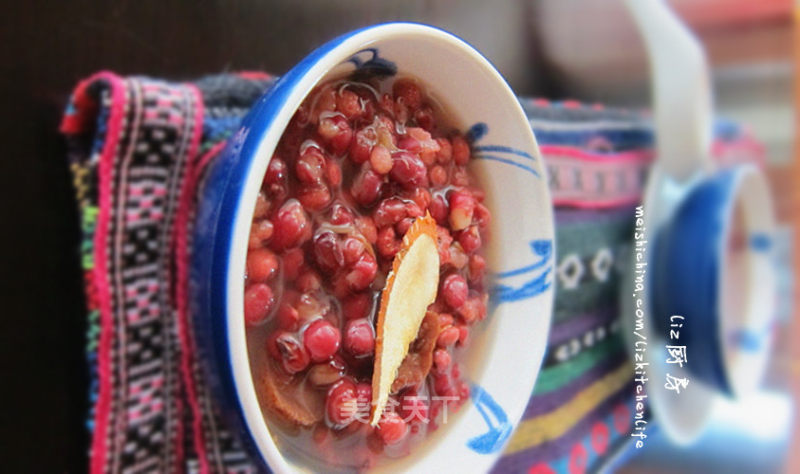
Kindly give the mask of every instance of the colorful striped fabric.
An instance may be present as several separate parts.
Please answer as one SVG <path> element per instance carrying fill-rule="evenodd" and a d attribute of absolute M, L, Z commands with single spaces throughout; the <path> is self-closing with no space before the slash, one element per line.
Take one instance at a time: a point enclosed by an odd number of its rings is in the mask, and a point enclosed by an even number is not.
<path fill-rule="evenodd" d="M 254 472 L 261 468 L 240 446 L 235 434 L 225 429 L 194 357 L 192 327 L 186 303 L 187 263 L 191 251 L 190 232 L 195 194 L 205 168 L 217 155 L 248 109 L 272 82 L 268 75 L 257 73 L 216 75 L 181 84 L 140 77 L 125 78 L 103 71 L 78 84 L 60 127 L 69 144 L 69 157 L 84 235 L 82 249 L 88 307 L 87 361 L 91 372 L 89 428 L 92 432 L 91 469 L 93 473 L 127 471 Z M 558 260 L 556 305 L 548 352 L 532 399 L 495 472 L 583 472 L 602 464 L 612 447 L 628 436 L 631 418 L 632 373 L 620 333 L 617 294 L 625 250 L 631 238 L 631 206 L 639 201 L 652 151 L 653 138 L 648 117 L 641 113 L 576 103 L 522 99 L 549 170 L 556 212 Z M 742 129 L 729 124 L 714 148 L 719 155 L 733 161 L 743 149 L 752 155 L 759 147 Z"/>
<path fill-rule="evenodd" d="M 552 103 L 547 101 L 522 99 L 522 104 L 528 115 L 550 175 L 550 186 L 556 211 L 557 263 L 554 315 L 546 357 L 532 397 L 521 421 L 493 472 L 580 473 L 601 462 L 611 446 L 628 436 L 631 420 L 633 370 L 625 349 L 619 321 L 618 289 L 632 235 L 633 206 L 640 201 L 648 167 L 652 158 L 652 130 L 647 116 L 637 112 L 581 104 L 573 101 Z"/>

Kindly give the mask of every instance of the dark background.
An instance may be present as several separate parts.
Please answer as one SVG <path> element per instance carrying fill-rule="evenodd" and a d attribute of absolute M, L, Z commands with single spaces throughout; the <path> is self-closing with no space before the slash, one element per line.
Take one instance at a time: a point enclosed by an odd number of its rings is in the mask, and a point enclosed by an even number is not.
<path fill-rule="evenodd" d="M 648 74 L 642 46 L 618 0 L 413 0 L 376 2 L 368 0 L 281 0 L 121 1 L 113 2 L 0 0 L 0 136 L 3 155 L 0 159 L 0 345 L 0 454 L 5 472 L 85 472 L 89 437 L 84 424 L 88 407 L 85 359 L 85 314 L 78 251 L 79 237 L 78 218 L 58 123 L 69 93 L 79 80 L 101 69 L 182 80 L 220 71 L 263 70 L 280 74 L 317 46 L 339 34 L 361 26 L 389 20 L 414 20 L 434 24 L 464 37 L 491 60 L 519 94 L 606 102 L 612 105 L 647 106 Z M 792 24 L 790 0 L 673 0 L 669 1 L 705 43 L 712 64 L 718 111 L 751 124 L 766 146 L 773 176 L 791 186 L 792 135 Z M 791 202 L 779 200 L 780 204 L 788 215 Z"/>

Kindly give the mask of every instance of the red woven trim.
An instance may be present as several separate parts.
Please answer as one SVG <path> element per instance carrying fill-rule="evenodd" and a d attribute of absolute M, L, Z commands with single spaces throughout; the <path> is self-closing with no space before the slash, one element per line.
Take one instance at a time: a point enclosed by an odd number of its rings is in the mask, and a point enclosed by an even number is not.
<path fill-rule="evenodd" d="M 111 209 L 111 180 L 117 148 L 121 136 L 125 110 L 126 84 L 121 78 L 110 72 L 101 72 L 84 81 L 76 92 L 78 100 L 89 95 L 84 93 L 90 83 L 100 80 L 109 82 L 111 93 L 111 105 L 105 142 L 101 153 L 98 171 L 99 189 L 98 194 L 99 208 L 97 225 L 94 237 L 94 280 L 100 312 L 100 331 L 98 349 L 98 397 L 95 407 L 94 429 L 92 438 L 90 470 L 94 474 L 101 474 L 105 471 L 108 446 L 107 441 L 111 399 L 111 367 L 110 354 L 113 331 L 110 285 L 108 280 L 107 253 L 107 242 Z M 70 124 L 65 120 L 61 129 L 68 133 L 77 122 Z"/>

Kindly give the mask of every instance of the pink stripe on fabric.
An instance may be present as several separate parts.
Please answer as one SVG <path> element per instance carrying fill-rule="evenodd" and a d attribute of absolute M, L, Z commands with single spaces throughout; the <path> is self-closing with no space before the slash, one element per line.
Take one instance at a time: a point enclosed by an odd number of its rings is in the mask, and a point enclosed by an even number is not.
<path fill-rule="evenodd" d="M 98 398 L 95 407 L 94 429 L 91 450 L 90 471 L 94 474 L 102 474 L 105 467 L 108 447 L 106 443 L 111 401 L 111 339 L 113 332 L 110 285 L 108 280 L 107 255 L 106 245 L 108 237 L 111 203 L 111 182 L 115 156 L 121 135 L 125 109 L 125 83 L 121 78 L 110 72 L 104 71 L 91 76 L 90 81 L 105 80 L 110 84 L 112 98 L 105 143 L 101 153 L 98 170 L 99 188 L 98 204 L 99 208 L 97 225 L 94 237 L 94 275 L 99 305 L 101 327 L 98 348 L 98 377 L 99 381 Z"/>
<path fill-rule="evenodd" d="M 540 153 L 546 157 L 551 157 L 563 156 L 591 162 L 614 163 L 614 164 L 627 162 L 648 163 L 653 160 L 654 154 L 652 150 L 640 150 L 620 152 L 602 153 L 591 152 L 583 149 L 568 146 L 556 145 L 540 145 Z"/>
<path fill-rule="evenodd" d="M 215 156 L 221 148 L 217 144 L 203 156 L 196 160 L 196 156 L 202 132 L 203 114 L 203 102 L 201 92 L 194 86 L 189 86 L 195 95 L 197 103 L 195 121 L 195 130 L 188 154 L 175 221 L 174 235 L 176 263 L 176 276 L 175 299 L 178 317 L 178 331 L 181 347 L 181 370 L 186 390 L 187 400 L 193 415 L 193 441 L 198 457 L 199 468 L 201 473 L 209 472 L 208 454 L 205 448 L 204 435 L 202 427 L 202 413 L 195 389 L 196 388 L 193 373 L 194 350 L 192 336 L 189 329 L 188 300 L 188 231 L 189 219 L 192 213 L 193 201 L 197 182 L 195 171 L 198 164 L 207 162 L 210 156 Z"/>
<path fill-rule="evenodd" d="M 636 204 L 641 201 L 641 196 L 634 196 L 630 197 L 610 199 L 606 200 L 598 200 L 571 198 L 554 198 L 553 201 L 554 206 L 559 206 L 572 207 L 597 210 Z"/>

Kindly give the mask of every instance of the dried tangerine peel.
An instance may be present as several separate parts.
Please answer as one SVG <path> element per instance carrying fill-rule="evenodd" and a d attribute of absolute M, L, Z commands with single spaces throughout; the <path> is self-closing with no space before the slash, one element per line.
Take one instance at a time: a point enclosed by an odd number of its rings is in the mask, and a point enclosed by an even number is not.
<path fill-rule="evenodd" d="M 379 421 L 389 396 L 392 384 L 397 375 L 397 371 L 409 350 L 409 346 L 415 339 L 428 308 L 436 299 L 439 279 L 439 256 L 437 245 L 436 221 L 429 215 L 416 219 L 403 238 L 401 249 L 396 255 L 381 296 L 381 303 L 377 319 L 374 369 L 372 381 L 372 408 L 371 425 L 375 426 Z"/>

